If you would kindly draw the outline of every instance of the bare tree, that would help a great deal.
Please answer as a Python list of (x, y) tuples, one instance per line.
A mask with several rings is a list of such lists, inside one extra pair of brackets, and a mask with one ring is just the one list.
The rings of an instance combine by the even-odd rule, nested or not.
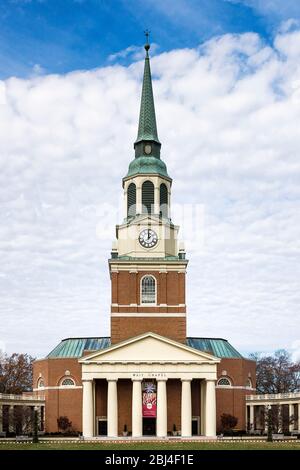
[(23, 392), (32, 390), (32, 373), (33, 369), (32, 365), (34, 360), (34, 358), (27, 354), (19, 354), (15, 353), (10, 356), (5, 354), (0, 354), (0, 393), (19, 394)]
[(300, 390), (300, 362), (294, 363), (291, 359), (290, 354), (284, 350), (279, 350), (275, 352), (274, 356), (261, 356), (259, 353), (251, 354), (250, 358), (256, 361), (256, 387), (258, 393), (267, 394), (285, 393), (292, 392), (296, 392)]

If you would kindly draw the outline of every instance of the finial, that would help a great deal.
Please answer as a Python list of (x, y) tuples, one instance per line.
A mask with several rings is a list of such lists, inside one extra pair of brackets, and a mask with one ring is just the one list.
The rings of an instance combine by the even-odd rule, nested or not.
[(146, 43), (144, 47), (146, 51), (146, 57), (148, 57), (148, 52), (150, 48), (149, 40), (150, 32), (148, 29), (144, 31), (144, 33), (146, 37)]

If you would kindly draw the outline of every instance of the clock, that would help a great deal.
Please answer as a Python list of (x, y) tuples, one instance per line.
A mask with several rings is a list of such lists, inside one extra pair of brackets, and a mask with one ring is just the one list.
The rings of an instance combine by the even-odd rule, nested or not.
[(144, 148), (145, 152), (148, 156), (150, 153), (151, 155), (152, 147), (150, 144), (146, 144)]
[(158, 237), (155, 231), (154, 231), (150, 229), (145, 229), (143, 230), (142, 230), (139, 236), (139, 243), (145, 248), (150, 248), (154, 247), (157, 243), (158, 241)]

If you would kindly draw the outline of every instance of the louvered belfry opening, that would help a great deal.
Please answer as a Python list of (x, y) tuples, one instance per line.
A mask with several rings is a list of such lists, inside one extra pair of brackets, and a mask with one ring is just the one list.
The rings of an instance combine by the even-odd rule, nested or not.
[(127, 213), (128, 217), (131, 216), (135, 216), (136, 212), (136, 186), (134, 183), (130, 183), (129, 187), (128, 185), (127, 196)]
[(145, 213), (153, 213), (154, 209), (154, 184), (150, 181), (145, 181), (142, 185), (142, 212)]
[(165, 218), (169, 217), (168, 216), (168, 191), (167, 187), (163, 182), (160, 186), (160, 215)]

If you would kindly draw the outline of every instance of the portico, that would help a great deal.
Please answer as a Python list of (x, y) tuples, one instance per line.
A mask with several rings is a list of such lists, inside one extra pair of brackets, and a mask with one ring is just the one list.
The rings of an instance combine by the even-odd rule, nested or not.
[[(95, 411), (97, 381), (108, 384), (102, 387), (103, 395), (107, 393), (106, 406), (103, 412), (102, 419), (107, 421), (107, 437), (117, 437), (120, 433), (118, 410), (122, 404), (122, 398), (126, 401), (127, 409), (131, 408), (131, 429), (128, 430), (133, 437), (141, 437), (143, 433), (143, 420), (148, 418), (143, 417), (142, 388), (144, 382), (151, 381), (156, 392), (155, 403), (156, 437), (166, 437), (170, 431), (168, 427), (168, 395), (178, 385), (178, 398), (180, 409), (180, 422), (178, 431), (182, 437), (188, 437), (192, 435), (192, 382), (198, 382), (199, 388), (194, 387), (199, 396), (199, 417), (200, 422), (199, 433), (213, 438), (216, 434), (216, 400), (215, 396), (216, 366), (220, 359), (209, 354), (198, 351), (169, 339), (152, 333), (147, 333), (138, 337), (128, 340), (99, 352), (91, 354), (80, 360), (82, 364), (83, 398), (83, 434), (87, 439), (98, 435), (96, 409)], [(126, 382), (127, 395), (122, 397), (121, 387)]]

